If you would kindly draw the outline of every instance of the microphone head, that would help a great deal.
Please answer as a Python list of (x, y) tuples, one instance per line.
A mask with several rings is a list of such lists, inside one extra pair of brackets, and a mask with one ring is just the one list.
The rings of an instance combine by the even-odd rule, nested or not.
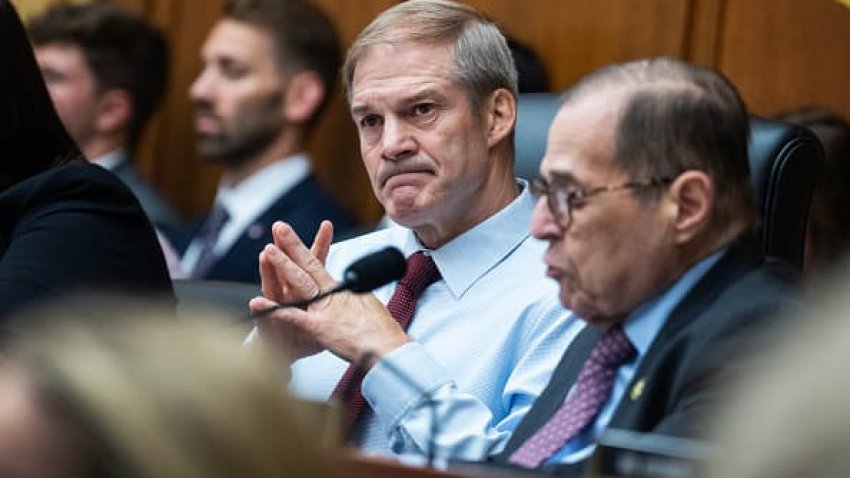
[(406, 259), (398, 249), (393, 247), (387, 247), (367, 255), (353, 262), (345, 271), (343, 277), (345, 288), (356, 293), (365, 293), (395, 280), (401, 279), (405, 274), (407, 267)]

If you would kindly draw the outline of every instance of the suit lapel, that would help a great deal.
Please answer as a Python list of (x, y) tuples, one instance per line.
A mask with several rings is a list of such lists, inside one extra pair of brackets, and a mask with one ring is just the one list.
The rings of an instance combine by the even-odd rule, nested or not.
[[(700, 279), (673, 310), (647, 351), (641, 362), (615, 411), (609, 424), (613, 428), (632, 428), (641, 415), (646, 415), (646, 407), (663, 407), (664, 403), (648, 403), (641, 399), (653, 394), (643, 393), (645, 388), (657, 385), (648, 383), (646, 378), (659, 379), (656, 373), (663, 356), (669, 362), (671, 345), (682, 330), (712, 307), (711, 305), (730, 283), (758, 266), (760, 259), (758, 243), (754, 239), (746, 238), (734, 243), (720, 260)], [(629, 395), (634, 391), (638, 396), (633, 399)], [(639, 386), (638, 381), (644, 381)], [(641, 390), (633, 390), (637, 387)]]
[(733, 282), (758, 266), (761, 259), (757, 252), (757, 245), (747, 240), (742, 240), (732, 246), (720, 259), (693, 287), (673, 310), (644, 357), (643, 363), (653, 362), (647, 359), (661, 348), (655, 345), (663, 345), (697, 317), (701, 315), (716, 298)]
[(503, 462), (520, 446), (547, 422), (563, 403), (569, 390), (575, 382), (584, 363), (602, 334), (603, 329), (587, 325), (567, 349), (562, 357), (545, 389), (535, 401), (532, 407), (520, 423), (503, 451), (496, 459)]
[[(299, 211), (304, 209), (304, 204), (307, 199), (304, 192), (312, 178), (308, 177), (272, 203), (268, 208), (240, 233), (238, 238), (222, 257), (218, 259), (208, 273), (208, 278), (235, 280), (246, 282), (259, 283), (258, 263), (256, 259), (264, 246), (273, 241), (271, 233), (271, 225), (277, 220), (281, 220), (291, 223), (300, 237), (304, 233), (298, 230), (299, 224), (303, 223), (299, 215)], [(308, 245), (313, 237), (302, 238)]]

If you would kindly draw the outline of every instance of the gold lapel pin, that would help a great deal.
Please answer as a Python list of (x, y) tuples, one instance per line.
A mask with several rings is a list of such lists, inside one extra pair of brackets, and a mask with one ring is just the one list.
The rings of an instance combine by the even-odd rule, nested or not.
[(638, 400), (642, 394), (645, 388), (645, 380), (646, 379), (642, 378), (636, 382), (631, 389), (630, 393), (630, 397), (632, 401)]

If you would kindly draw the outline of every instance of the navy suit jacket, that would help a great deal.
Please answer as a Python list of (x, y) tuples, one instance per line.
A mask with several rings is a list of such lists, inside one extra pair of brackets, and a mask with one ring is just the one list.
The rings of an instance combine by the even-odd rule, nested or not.
[[(309, 245), (318, 230), (322, 220), (329, 220), (334, 223), (335, 237), (339, 237), (354, 226), (355, 222), (350, 214), (320, 186), (313, 176), (309, 176), (271, 204), (240, 236), (227, 252), (217, 260), (207, 274), (206, 279), (223, 280), (254, 283), (259, 284), (258, 256), (265, 245), (272, 242), (271, 225), (279, 220), (289, 223), (304, 242)], [(188, 232), (174, 237), (174, 244), (178, 251), (183, 254), (193, 238), (200, 232), (206, 221), (205, 217), (189, 225)]]
[[(661, 329), (640, 363), (608, 426), (612, 428), (692, 438), (703, 438), (711, 415), (731, 371), (742, 365), (742, 355), (753, 350), (753, 345), (767, 329), (778, 326), (778, 313), (790, 307), (795, 308), (799, 305), (794, 285), (796, 280), (795, 273), (785, 264), (775, 260), (761, 258), (755, 241), (748, 239), (733, 245), (679, 303)], [(494, 461), (504, 462), (517, 448), (546, 423), (564, 401), (582, 366), (602, 332), (599, 327), (588, 326), (576, 338), (565, 353), (546, 388), (517, 428), (503, 451)], [(569, 476), (581, 473), (582, 464), (550, 467), (544, 470), (554, 474)]]
[(173, 210), (154, 189), (151, 184), (140, 175), (135, 166), (129, 158), (124, 157), (111, 171), (114, 174), (119, 177), (136, 196), (145, 212), (151, 221), (155, 226), (165, 228), (178, 226), (179, 222), (176, 215)]

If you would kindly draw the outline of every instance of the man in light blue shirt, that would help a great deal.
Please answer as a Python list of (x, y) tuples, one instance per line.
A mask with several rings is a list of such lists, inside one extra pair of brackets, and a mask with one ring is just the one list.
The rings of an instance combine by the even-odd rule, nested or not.
[[(355, 440), (365, 452), (425, 455), (433, 443), (440, 457), (476, 459), (497, 453), (543, 387), (560, 355), (580, 325), (555, 300), (555, 289), (545, 279), (540, 260), (545, 246), (528, 235), (528, 226), (534, 205), (526, 183), (513, 178), (513, 133), (516, 110), (516, 73), (508, 46), (495, 25), (473, 9), (462, 4), (440, 0), (404, 2), (384, 12), (362, 32), (350, 50), (343, 70), (352, 116), (359, 132), (362, 156), (376, 195), (396, 225), (328, 248), (332, 234), (330, 224), (324, 223), (309, 251), (288, 225), (279, 222), (272, 227), (276, 245), (267, 245), (259, 260), (264, 297), (252, 300), (251, 310), (262, 311), (278, 302), (310, 298), (331, 288), (351, 261), (371, 251), (392, 244), (408, 255), (422, 250), (434, 260), (441, 277), (419, 297), (412, 323), (406, 331), (396, 323), (385, 307), (396, 285), (390, 285), (365, 295), (339, 294), (304, 309), (282, 309), (260, 321), (257, 331), (259, 340), (268, 340), (298, 360), (292, 365), (294, 391), (312, 399), (327, 400), (350, 363), (362, 364), (367, 371), (360, 390), (369, 404), (355, 431)], [(431, 412), (436, 414), (436, 428), (432, 431)]]

